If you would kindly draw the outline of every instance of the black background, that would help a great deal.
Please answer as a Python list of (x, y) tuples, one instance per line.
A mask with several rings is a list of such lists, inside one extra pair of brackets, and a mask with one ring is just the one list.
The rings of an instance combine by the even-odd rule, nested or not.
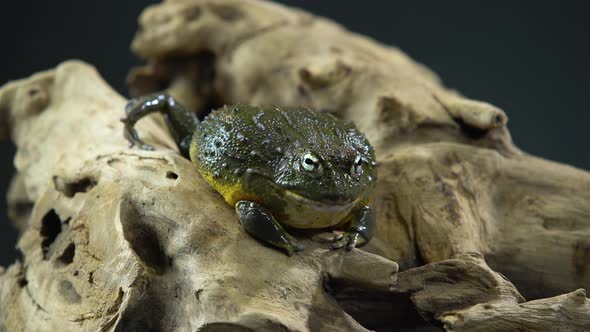
[[(459, 90), (468, 97), (489, 102), (505, 110), (509, 117), (509, 127), (516, 145), (530, 153), (590, 170), (590, 157), (587, 152), (590, 133), (587, 129), (590, 118), (586, 99), (590, 86), (588, 79), (590, 72), (590, 22), (588, 18), (589, 2), (559, 1), (482, 1), (465, 0), (449, 2), (441, 1), (413, 0), (409, 1), (281, 1), (331, 18), (352, 30), (372, 37), (384, 43), (398, 46), (416, 60), (425, 64), (439, 74), (447, 86)], [(141, 62), (130, 53), (128, 46), (136, 29), (136, 18), (144, 6), (157, 1), (5, 1), (0, 8), (0, 84), (52, 67), (64, 60), (72, 58), (82, 59), (95, 65), (108, 82), (120, 92), (126, 94), (124, 79), (129, 67)], [(4, 196), (14, 169), (12, 163), (15, 148), (8, 142), (1, 142), (0, 149), (0, 265), (10, 264), (15, 258), (16, 233), (6, 218)]]

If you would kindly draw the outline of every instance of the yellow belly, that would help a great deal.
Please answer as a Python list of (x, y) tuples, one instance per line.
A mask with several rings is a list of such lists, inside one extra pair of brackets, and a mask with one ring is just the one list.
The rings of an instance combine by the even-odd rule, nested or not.
[(238, 180), (234, 182), (227, 182), (219, 181), (214, 178), (212, 174), (205, 172), (201, 172), (206, 181), (210, 184), (212, 188), (219, 192), (227, 203), (233, 207), (237, 202), (241, 200), (245, 200), (252, 201), (260, 203), (260, 201), (256, 195), (252, 193), (247, 192), (244, 188), (242, 182)]
[(257, 194), (247, 190), (240, 178), (233, 182), (218, 181), (209, 173), (205, 172), (201, 172), (205, 179), (214, 189), (220, 193), (229, 205), (234, 206), (238, 201), (243, 200), (257, 202), (270, 211), (274, 218), (280, 223), (295, 228), (307, 229), (331, 227), (340, 223), (350, 215), (353, 210), (365, 203), (366, 199), (362, 197), (345, 204), (330, 204), (314, 201), (287, 190), (278, 188), (268, 183), (274, 190), (267, 192), (267, 195)]

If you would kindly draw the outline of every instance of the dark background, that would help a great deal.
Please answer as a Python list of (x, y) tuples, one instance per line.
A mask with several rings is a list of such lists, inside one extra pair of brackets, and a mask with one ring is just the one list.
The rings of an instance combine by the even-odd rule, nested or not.
[[(395, 1), (281, 1), (333, 19), (351, 30), (368, 35), (384, 43), (398, 46), (416, 60), (425, 64), (439, 74), (447, 86), (459, 90), (468, 97), (489, 102), (505, 110), (510, 120), (508, 124), (516, 144), (524, 150), (536, 155), (590, 170), (590, 157), (587, 144), (590, 140), (590, 131), (586, 130), (590, 119), (586, 98), (590, 89), (589, 75), (590, 71), (590, 22), (587, 18), (590, 2), (563, 2), (567, 6), (559, 6), (557, 1), (502, 1), (486, 2), (467, 0), (448, 2), (440, 1), (414, 0), (401, 2)], [(130, 53), (128, 46), (136, 29), (136, 18), (144, 6), (157, 1), (70, 1), (5, 1), (0, 8), (0, 84), (52, 67), (65, 59), (78, 58), (95, 65), (108, 82), (120, 92), (126, 94), (124, 79), (129, 68), (141, 62)], [(10, 264), (15, 258), (16, 233), (7, 221), (4, 196), (13, 172), (14, 147), (8, 142), (0, 142), (0, 266)]]

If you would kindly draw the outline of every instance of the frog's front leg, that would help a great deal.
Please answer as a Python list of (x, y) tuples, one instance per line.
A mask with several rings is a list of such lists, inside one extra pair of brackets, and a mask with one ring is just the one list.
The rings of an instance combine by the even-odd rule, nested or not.
[(199, 121), (195, 114), (187, 110), (172, 97), (165, 93), (158, 93), (130, 100), (125, 108), (126, 117), (121, 119), (125, 126), (125, 136), (130, 142), (130, 146), (137, 145), (143, 149), (152, 150), (153, 147), (143, 142), (139, 137), (134, 127), (135, 123), (148, 114), (156, 112), (160, 112), (163, 114), (169, 129), (175, 140), (181, 152), (185, 157), (189, 157), (189, 151), (191, 139), (199, 124)]
[(290, 257), (294, 252), (304, 250), (303, 246), (298, 244), (296, 240), (292, 236), (287, 233), (271, 214), (270, 212), (259, 204), (251, 201), (242, 200), (236, 203), (235, 208), (241, 223), (244, 227), (251, 235), (260, 240), (286, 250)]
[(365, 206), (357, 212), (353, 217), (346, 232), (341, 237), (337, 238), (337, 242), (333, 243), (332, 248), (340, 248), (346, 246), (347, 250), (352, 250), (353, 248), (365, 245), (372, 237), (374, 233), (375, 221), (371, 208), (369, 206)]

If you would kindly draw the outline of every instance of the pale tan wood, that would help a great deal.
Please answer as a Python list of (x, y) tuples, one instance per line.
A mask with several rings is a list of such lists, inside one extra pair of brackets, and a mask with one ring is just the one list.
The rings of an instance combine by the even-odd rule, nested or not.
[[(190, 162), (178, 154), (172, 141), (152, 118), (140, 123), (142, 135), (155, 143), (159, 150), (153, 152), (130, 149), (122, 135), (121, 118), (125, 100), (112, 91), (89, 65), (77, 62), (66, 62), (54, 70), (6, 85), (0, 92), (0, 102), (12, 112), (12, 136), (18, 147), (16, 165), (30, 201), (35, 203), (28, 223), (18, 244), (25, 261), (11, 266), (0, 278), (0, 313), (6, 330), (36, 330), (87, 331), (108, 330), (117, 326), (122, 329), (195, 330), (213, 322), (234, 323), (235, 327), (246, 326), (285, 326), (291, 329), (362, 330), (323, 290), (325, 280), (332, 279), (363, 288), (388, 291), (393, 287), (398, 265), (387, 259), (362, 251), (334, 251), (312, 242), (305, 254), (289, 258), (283, 252), (261, 245), (242, 230), (232, 208), (202, 180)], [(41, 108), (29, 108), (31, 95), (25, 92), (45, 81), (43, 92), (47, 97)]]
[(141, 29), (131, 47), (150, 62), (131, 71), (129, 81), (133, 93), (144, 94), (164, 88), (200, 115), (223, 103), (306, 105), (354, 121), (375, 146), (380, 163), (379, 182), (373, 200), (378, 226), (376, 237), (364, 250), (334, 251), (301, 235), (310, 248), (291, 258), (250, 238), (240, 227), (232, 210), (200, 177), (190, 162), (181, 157), (157, 116), (139, 122), (139, 134), (158, 149), (152, 152), (128, 148), (119, 122), (125, 102), (85, 63), (67, 62), (54, 69), (4, 86), (0, 91), (0, 138), (10, 135), (19, 149), (15, 158), (18, 173), (9, 196), (14, 221), (23, 230), (19, 245), (25, 259), (0, 272), (0, 316), (4, 330), (83, 330), (146, 329), (188, 331), (257, 329), (301, 331), (387, 329), (402, 326), (410, 303), (424, 318), (441, 324), (450, 331), (494, 331), (499, 325), (511, 329), (583, 331), (589, 329), (587, 300), (582, 289), (590, 289), (590, 175), (584, 171), (529, 156), (515, 147), (506, 128), (506, 113), (492, 105), (468, 99), (442, 86), (436, 75), (395, 48), (384, 46), (348, 31), (330, 21), (294, 9), (259, 1), (167, 1), (146, 9), (140, 18)]
[(588, 314), (590, 310), (590, 303), (583, 288), (569, 293), (554, 297), (531, 301), (520, 304), (501, 302), (494, 302), (476, 305), (467, 309), (443, 314), (440, 318), (443, 322), (447, 331), (529, 331), (588, 331), (590, 324)]

